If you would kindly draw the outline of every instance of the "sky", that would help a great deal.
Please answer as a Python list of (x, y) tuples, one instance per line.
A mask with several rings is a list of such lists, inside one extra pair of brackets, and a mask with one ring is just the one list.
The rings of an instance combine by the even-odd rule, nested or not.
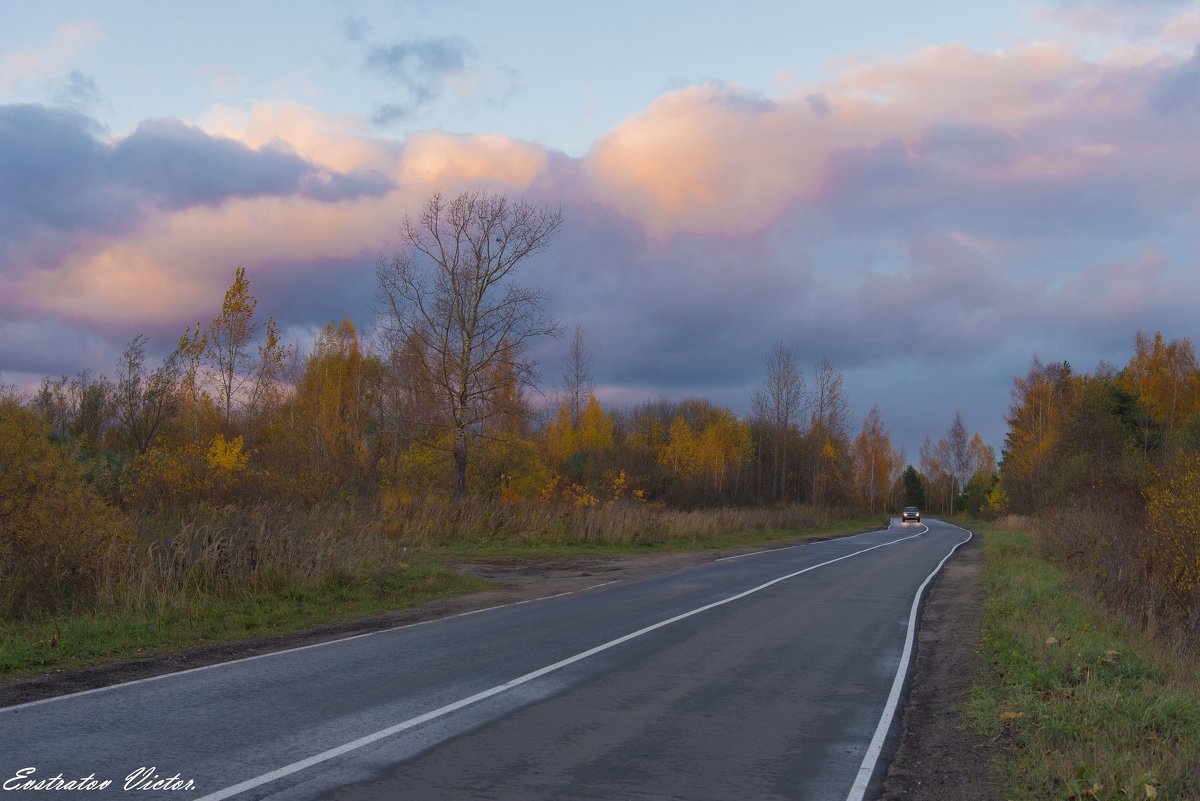
[[(377, 262), (400, 248), (399, 226), (434, 193), (482, 189), (562, 209), (565, 222), (548, 250), (522, 266), (520, 280), (551, 295), (551, 311), (569, 330), (582, 325), (601, 400), (618, 405), (656, 397), (702, 396), (745, 413), (775, 342), (789, 347), (809, 373), (826, 356), (845, 375), (855, 430), (874, 404), (912, 462), (923, 439), (943, 435), (957, 412), (1000, 451), (1011, 382), (1037, 356), (1087, 370), (1128, 361), (1138, 329), (1196, 340), (1200, 305), (1200, 3), (1174, 0), (911, 1), (905, 4), (678, 0), (603, 3), (448, 0), (234, 3), (48, 2), (0, 5), (0, 382), (24, 387), (84, 369), (111, 374), (124, 345), (139, 333), (163, 356), (187, 325), (212, 320), (237, 267), (244, 266), (260, 311), (303, 347), (325, 323), (346, 318), (371, 329)], [(570, 337), (536, 345), (547, 391), (557, 383)]]

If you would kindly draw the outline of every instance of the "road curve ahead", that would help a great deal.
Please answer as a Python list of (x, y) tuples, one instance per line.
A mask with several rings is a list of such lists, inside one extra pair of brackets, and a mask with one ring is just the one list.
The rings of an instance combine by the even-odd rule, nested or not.
[(757, 553), (647, 578), (68, 696), (0, 710), (0, 801), (55, 798), (287, 799), (814, 799), (869, 799), (909, 658), (918, 594), (969, 532), (934, 520), (833, 540)]

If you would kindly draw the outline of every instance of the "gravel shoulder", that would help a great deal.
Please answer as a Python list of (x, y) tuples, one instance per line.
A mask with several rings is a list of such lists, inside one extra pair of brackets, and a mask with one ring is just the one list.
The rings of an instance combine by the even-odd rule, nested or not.
[(978, 535), (958, 550), (934, 583), (924, 604), (918, 633), (915, 666), (902, 716), (902, 733), (880, 795), (881, 801), (943, 801), (951, 798), (966, 801), (1000, 801), (1001, 796), (990, 770), (990, 762), (1003, 754), (1002, 745), (969, 729), (960, 711), (977, 673), (977, 648), (983, 612), (983, 589), (979, 577), (983, 562), (983, 548)]

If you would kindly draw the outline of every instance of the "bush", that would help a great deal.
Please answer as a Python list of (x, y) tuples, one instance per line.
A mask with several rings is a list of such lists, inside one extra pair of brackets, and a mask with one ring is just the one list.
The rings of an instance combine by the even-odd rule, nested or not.
[(11, 398), (0, 398), (0, 618), (11, 618), (32, 613), (91, 606), (97, 602), (111, 570), (125, 562), (120, 555), (132, 540), (129, 524), (118, 510), (108, 504), (85, 479), (82, 466), (51, 442), (49, 425)]
[(1182, 605), (1194, 608), (1200, 607), (1200, 454), (1189, 454), (1164, 472), (1146, 491), (1150, 540), (1146, 556), (1148, 563), (1153, 564), (1160, 581), (1171, 591), (1177, 595)]

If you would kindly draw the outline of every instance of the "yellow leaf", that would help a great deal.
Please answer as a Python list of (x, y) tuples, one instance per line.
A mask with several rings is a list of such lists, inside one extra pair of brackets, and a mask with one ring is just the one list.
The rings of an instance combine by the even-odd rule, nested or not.
[(1045, 640), (1045, 644), (1049, 645), (1053, 645), (1058, 643), (1058, 639), (1053, 636), (1048, 636)]
[(1025, 716), (1023, 712), (1017, 711), (1005, 711), (1000, 714), (1000, 720), (1007, 721), (1022, 718)]
[(1158, 795), (1157, 789), (1153, 785), (1145, 784), (1144, 789), (1146, 798), (1152, 800), (1157, 799)]

